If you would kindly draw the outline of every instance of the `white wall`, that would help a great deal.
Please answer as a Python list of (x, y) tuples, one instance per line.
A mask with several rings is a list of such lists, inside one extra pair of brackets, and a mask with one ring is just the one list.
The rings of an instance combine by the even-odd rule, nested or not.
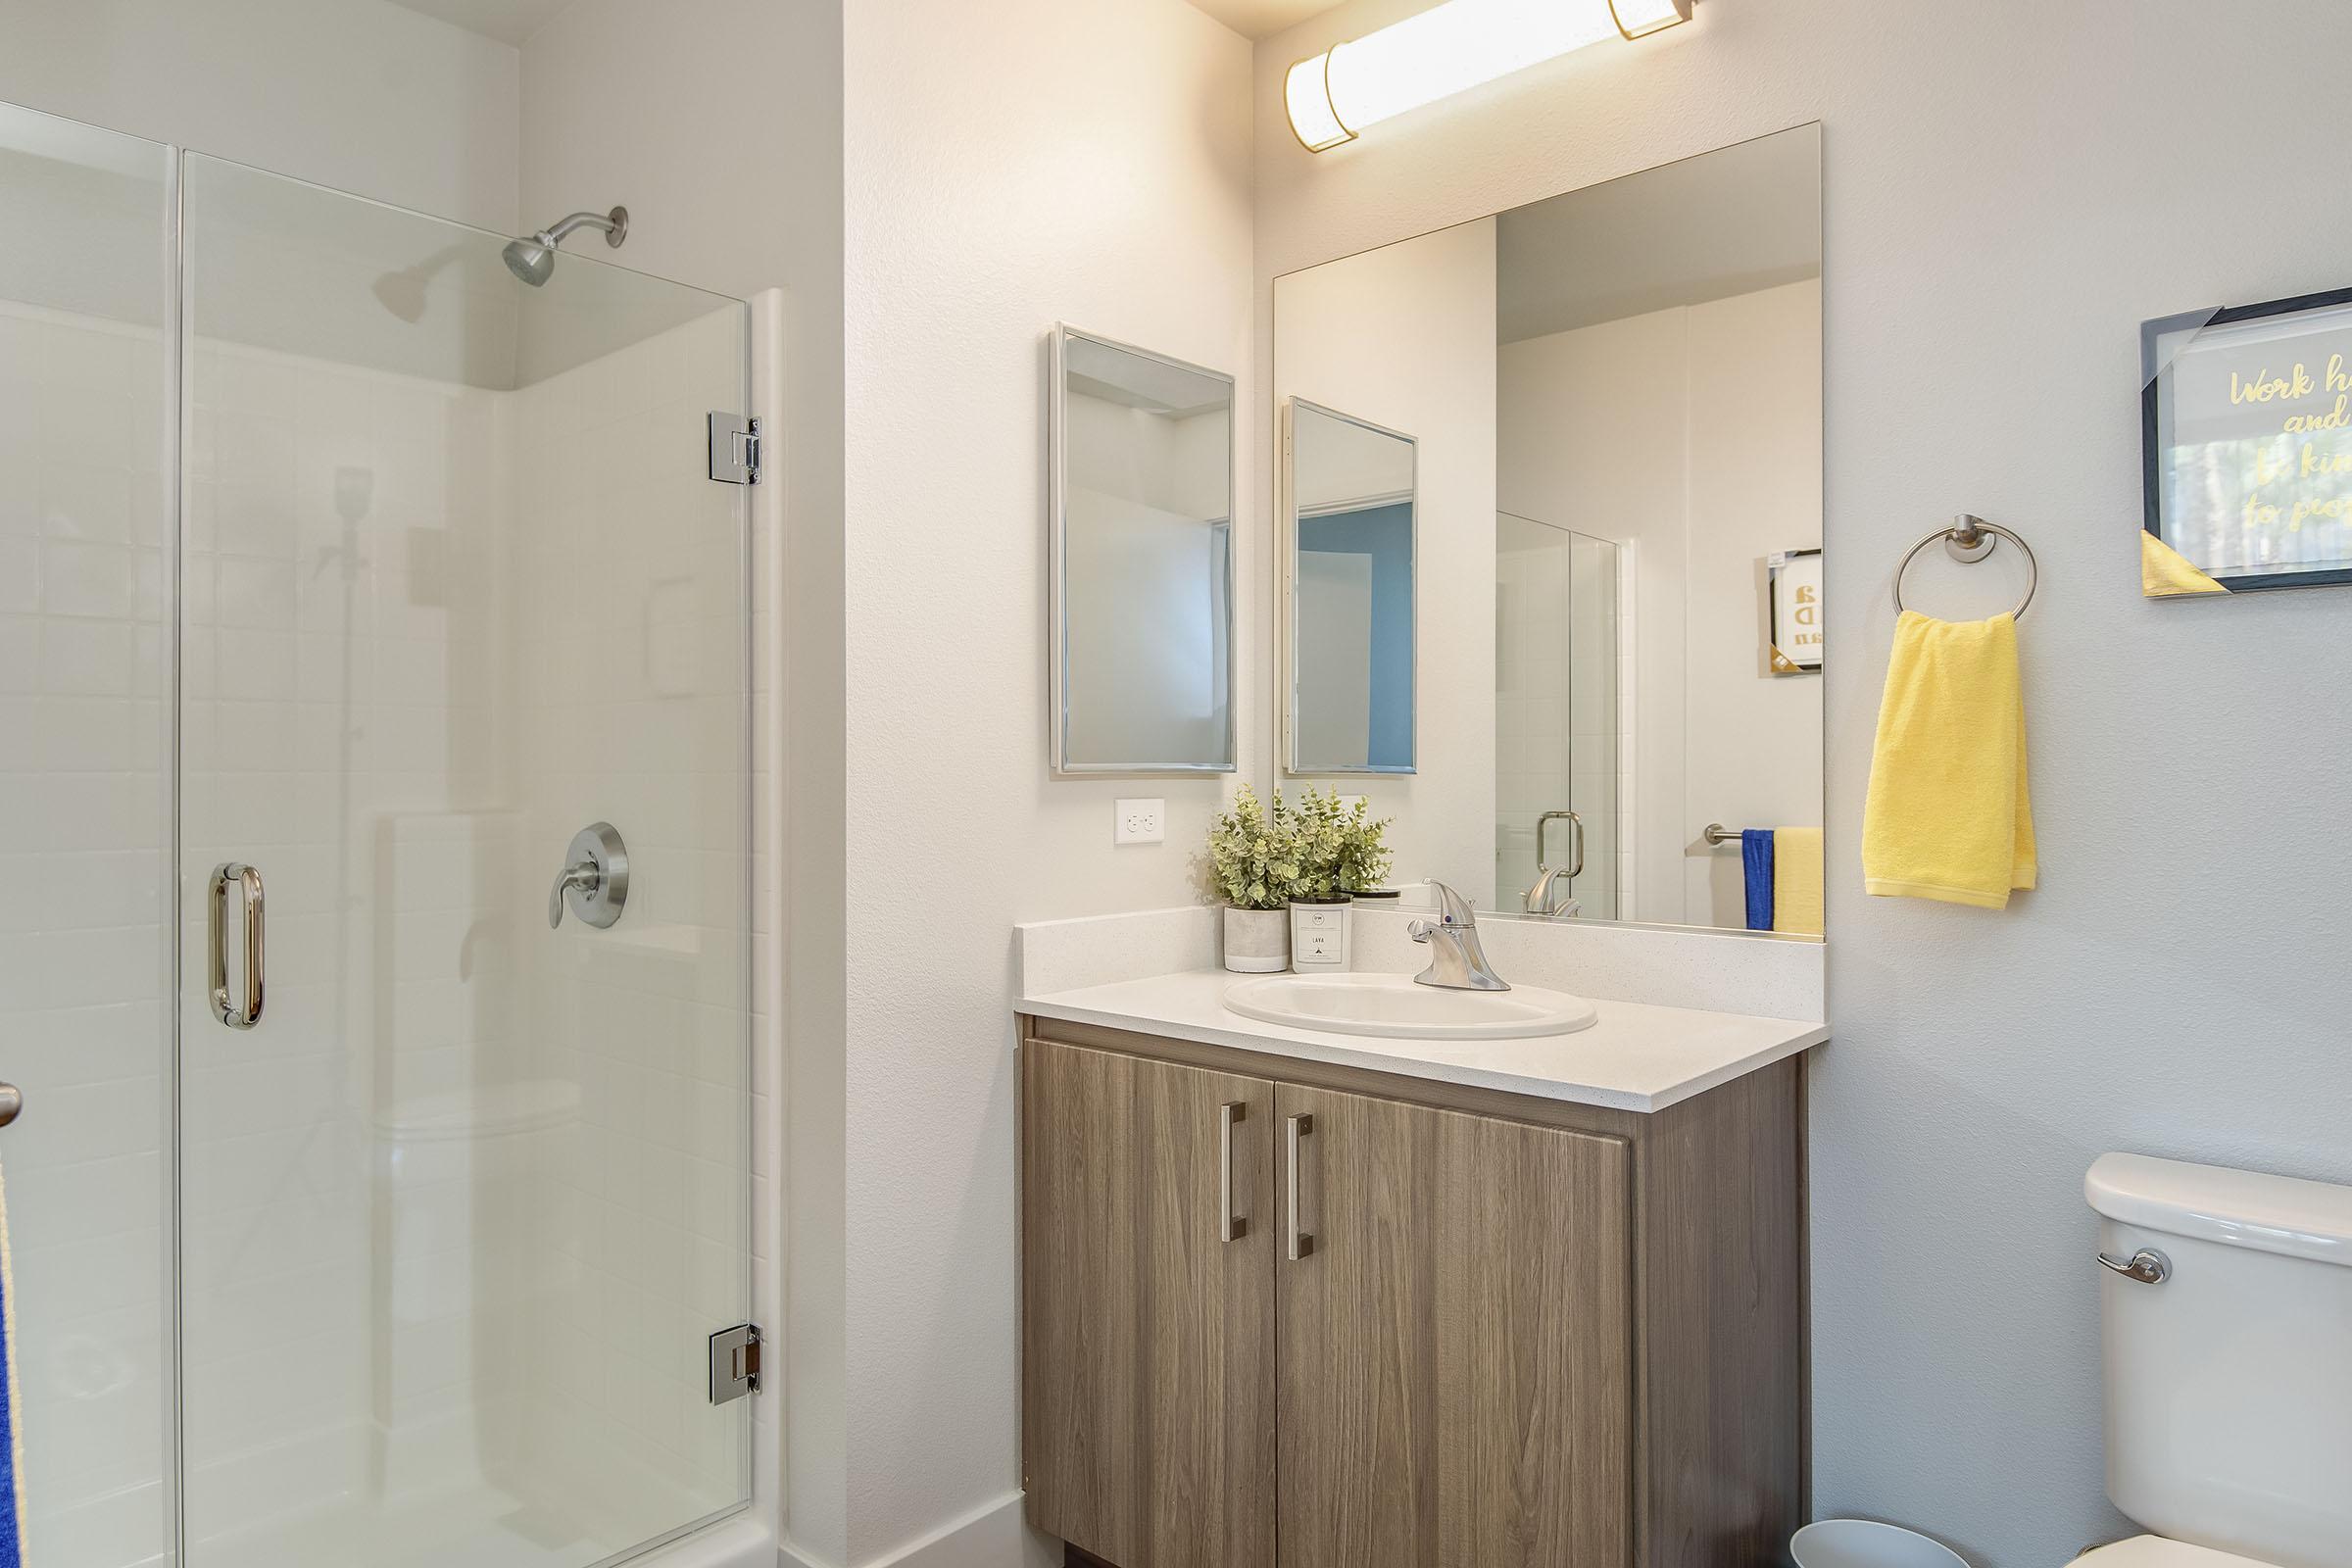
[[(1690, 842), (1710, 821), (1740, 827), (1818, 826), (1822, 820), (1822, 677), (1771, 674), (1762, 629), (1768, 626), (1766, 557), (1822, 543), (1821, 288), (1817, 279), (1703, 302), (1688, 309), (1687, 635), (1684, 800), (1674, 826)], [(1683, 919), (1735, 928), (1744, 924), (1744, 882), (1740, 854), (1730, 846), (1709, 850), (1700, 839), (1701, 853), (1686, 858)]]
[[(1842, 0), (1707, 1), (1694, 24), (1633, 47), (1604, 46), (1377, 127), (1353, 147), (1311, 158), (1283, 129), (1278, 81), (1287, 63), (1408, 6), (1358, 2), (1264, 42), (1257, 51), (1259, 304), (1280, 272), (1817, 117), (1826, 122), (1829, 669), (1827, 679), (1830, 976), (1838, 1040), (1814, 1060), (1812, 1111), (1816, 1507), (1895, 1517), (1939, 1531), (1985, 1566), (2041, 1568), (2128, 1526), (2103, 1502), (2092, 1224), (2079, 1192), (2088, 1160), (2110, 1147), (2352, 1180), (2351, 1079), (2334, 792), (2312, 785), (2352, 768), (2352, 739), (2322, 715), (2352, 670), (2341, 593), (2316, 590), (2202, 604), (2146, 603), (2138, 591), (2137, 322), (2164, 313), (2341, 286), (2352, 213), (2309, 198), (2309, 164), (2281, 154), (2277, 121), (2243, 107), (2328, 101), (2352, 14), (2319, 0), (2222, 10), (2185, 0), (2070, 11), (2015, 0), (1958, 8)], [(2041, 557), (2041, 589), (2022, 630), (2044, 884), (2002, 915), (1863, 897), (1857, 833), (1900, 550), (1941, 517), (1965, 508), (2020, 529)], [(1921, 596), (1948, 615), (1986, 612), (2017, 592), (2012, 564), (1922, 566)]]
[[(1346, 775), (1336, 787), (1366, 796), (1373, 815), (1395, 818), (1386, 840), (1395, 852), (1394, 876), (1402, 882), (1441, 878), (1485, 907), (1494, 882), (1495, 224), (1477, 220), (1414, 239), (1284, 283), (1276, 303), (1273, 409), (1295, 396), (1411, 436), (1417, 441), (1416, 581), (1416, 773), (1402, 776)], [(1279, 487), (1272, 455), (1259, 490)], [(1268, 663), (1257, 685), (1270, 691), (1278, 675)], [(1263, 554), (1258, 560), (1278, 582), (1279, 564)], [(1298, 781), (1330, 788), (1332, 779)]]
[(496, 230), (514, 226), (519, 61), (513, 47), (377, 0), (0, 0), (0, 98)]
[(1698, 835), (1707, 822), (1769, 827), (1819, 824), (1822, 775), (1820, 677), (1771, 675), (1764, 656), (1766, 556), (1821, 543), (1820, 283), (1806, 280), (1503, 345), (1499, 355), (1497, 490), (1503, 510), (1632, 546), (1638, 646), (1637, 906), (1640, 919), (1740, 927), (1744, 922), (1742, 870), (1737, 849), (1708, 847)]
[[(1180, 0), (858, 1), (845, 17), (848, 333), (849, 858), (857, 873), (839, 909), (850, 951), (849, 1094), (850, 1561), (871, 1562), (972, 1512), (1013, 1507), (1018, 1484), (1012, 921), (1163, 906), (1194, 898), (1193, 858), (1230, 780), (1054, 781), (1047, 774), (1044, 449), (1045, 335), (1056, 319), (1239, 375), (1238, 471), (1262, 475), (1265, 402), (1250, 371), (1250, 46)], [(1113, 849), (1111, 801), (1138, 792), (1167, 799), (1166, 843)], [(1263, 773), (1268, 713), (1260, 683), (1244, 680), (1237, 695), (1243, 776)], [(1265, 492), (1245, 482), (1236, 523), (1239, 561), (1264, 560)], [(1262, 575), (1242, 569), (1237, 620), (1246, 635), (1262, 620)]]

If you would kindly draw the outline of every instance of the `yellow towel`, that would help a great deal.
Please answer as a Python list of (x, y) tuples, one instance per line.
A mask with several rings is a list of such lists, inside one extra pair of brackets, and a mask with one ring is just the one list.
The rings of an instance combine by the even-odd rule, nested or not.
[(1864, 821), (1863, 856), (1866, 889), (1872, 895), (1925, 898), (1989, 908), (2005, 907), (2011, 889), (2034, 886), (2036, 855), (2028, 789), (2025, 732), (2014, 616), (2007, 612), (1983, 621), (1950, 623), (1906, 611), (1899, 617), (1879, 721)]
[(1823, 836), (1819, 827), (1783, 827), (1774, 830), (1774, 928), (1775, 932), (1819, 935), (1824, 933)]

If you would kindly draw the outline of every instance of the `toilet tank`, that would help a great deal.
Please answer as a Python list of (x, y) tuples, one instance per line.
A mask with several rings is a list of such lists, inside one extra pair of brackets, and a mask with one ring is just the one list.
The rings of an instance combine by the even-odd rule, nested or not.
[(2095, 1161), (2084, 1182), (2105, 1256), (2126, 1261), (2142, 1249), (2165, 1254), (2170, 1277), (2151, 1285), (2100, 1269), (2107, 1489), (2116, 1506), (2156, 1534), (2290, 1568), (2341, 1568), (2352, 1563), (2352, 1188), (2111, 1152)]

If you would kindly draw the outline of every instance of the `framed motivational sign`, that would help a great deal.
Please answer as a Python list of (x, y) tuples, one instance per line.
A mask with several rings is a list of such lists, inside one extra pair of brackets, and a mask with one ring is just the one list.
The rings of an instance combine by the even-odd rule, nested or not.
[(1770, 623), (1767, 638), (1767, 664), (1774, 675), (1817, 672), (1822, 668), (1824, 648), (1822, 553), (1819, 547), (1772, 554), (1767, 560)]
[(2167, 597), (2352, 582), (2352, 289), (2167, 318), (2142, 324), (2144, 514), (2141, 543), (2144, 594)]

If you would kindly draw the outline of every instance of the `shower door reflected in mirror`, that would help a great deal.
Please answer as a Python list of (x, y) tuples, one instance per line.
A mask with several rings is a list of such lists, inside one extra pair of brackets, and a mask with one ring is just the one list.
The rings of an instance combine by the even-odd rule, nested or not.
[[(190, 154), (184, 158), (185, 593), (181, 719), (183, 1422), (187, 1568), (385, 1568), (446, 1564), (585, 1568), (735, 1507), (748, 1495), (748, 1402), (709, 1402), (706, 1337), (748, 1316), (746, 491), (707, 476), (706, 412), (745, 407), (746, 307), (565, 250), (536, 287), (507, 270), (494, 236)], [(626, 910), (609, 929), (547, 917), (550, 889), (579, 829), (612, 823), (632, 859)], [(236, 1029), (211, 996), (210, 881), (222, 861), (256, 870), (267, 931), (252, 994), (237, 915), (251, 888), (227, 889), (223, 963)]]
[(1619, 727), (1632, 671), (1621, 645), (1622, 550), (1618, 544), (1500, 512), (1496, 515), (1495, 599), (1496, 889), (1503, 909), (1599, 919), (1632, 918), (1621, 903), (1620, 781), (1627, 742)]

